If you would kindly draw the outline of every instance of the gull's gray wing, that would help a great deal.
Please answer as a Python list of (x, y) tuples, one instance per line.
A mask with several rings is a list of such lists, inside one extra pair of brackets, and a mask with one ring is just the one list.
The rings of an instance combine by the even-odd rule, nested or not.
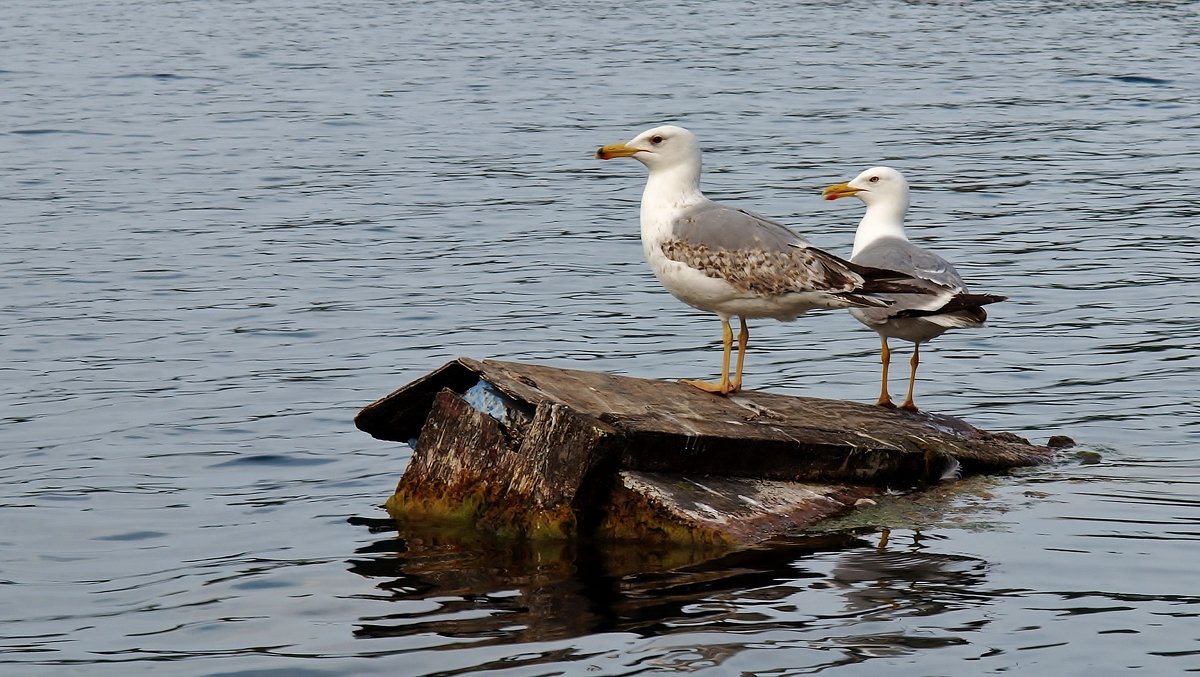
[(750, 211), (726, 206), (706, 200), (681, 212), (671, 228), (673, 237), (688, 244), (704, 246), (711, 249), (728, 250), (750, 249), (791, 254), (790, 249), (793, 245), (808, 246), (808, 241), (781, 223)]
[(1005, 296), (986, 294), (971, 294), (967, 292), (964, 282), (952, 264), (935, 254), (901, 238), (882, 238), (869, 245), (851, 259), (855, 263), (898, 271), (912, 275), (915, 281), (927, 285), (929, 293), (925, 295), (909, 294), (896, 294), (892, 296), (895, 304), (885, 309), (866, 309), (855, 311), (861, 320), (869, 324), (883, 324), (892, 318), (917, 317), (955, 313), (964, 314), (979, 324), (987, 317), (981, 306), (1005, 300)]
[(852, 270), (841, 260), (809, 247), (809, 242), (780, 223), (746, 210), (736, 209), (706, 200), (685, 210), (672, 222), (670, 236), (660, 245), (665, 256), (697, 270), (710, 277), (724, 280), (747, 295), (768, 296), (813, 292), (830, 295), (854, 305), (877, 306), (887, 302), (851, 296), (863, 286), (863, 278)]
[(866, 247), (851, 259), (854, 263), (906, 273), (916, 278), (931, 282), (953, 293), (966, 292), (962, 278), (952, 264), (941, 257), (902, 238), (890, 238), (884, 237), (877, 240)]

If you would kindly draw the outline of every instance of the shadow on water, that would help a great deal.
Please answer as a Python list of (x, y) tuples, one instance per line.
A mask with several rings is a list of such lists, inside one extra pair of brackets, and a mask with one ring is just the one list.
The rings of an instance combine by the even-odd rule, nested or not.
[[(921, 552), (920, 543), (887, 545), (873, 530), (850, 530), (782, 538), (741, 550), (628, 543), (540, 543), (490, 540), (475, 534), (406, 524), (391, 536), (361, 548), (349, 570), (373, 581), (381, 599), (398, 603), (397, 612), (362, 619), (354, 635), (360, 639), (434, 635), (452, 644), (470, 641), (472, 646), (561, 640), (599, 633), (620, 632), (650, 637), (693, 631), (702, 626), (793, 628), (846, 619), (868, 620), (877, 613), (929, 616), (966, 604), (974, 606), (989, 595), (979, 590), (986, 579), (987, 562), (965, 556)], [(838, 600), (802, 614), (793, 595), (811, 591)], [(912, 648), (913, 637), (885, 635), (858, 638), (864, 645)], [(380, 532), (397, 528), (393, 521), (357, 519), (351, 521)], [(754, 605), (764, 605), (769, 611), (749, 611)], [(956, 637), (938, 639), (961, 644)]]

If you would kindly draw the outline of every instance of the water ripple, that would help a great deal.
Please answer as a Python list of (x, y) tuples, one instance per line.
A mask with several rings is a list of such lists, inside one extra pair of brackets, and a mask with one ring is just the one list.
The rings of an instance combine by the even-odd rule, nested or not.
[[(31, 3), (0, 25), (8, 56), (1, 75), (4, 250), (0, 254), (2, 449), (0, 663), (18, 673), (152, 669), (167, 674), (422, 674), (700, 671), (753, 674), (1005, 671), (1060, 673), (1111, 665), (1170, 675), (1196, 668), (1194, 558), (1200, 475), (1200, 409), (1195, 405), (1200, 309), (1195, 297), (1198, 144), (1193, 2), (878, 2), (863, 12), (812, 2), (536, 6), (527, 2), (359, 3), (77, 3)], [(1087, 466), (1073, 460), (871, 516), (822, 536), (804, 535), (740, 554), (617, 548), (560, 549), (482, 542), (461, 534), (397, 532), (390, 521), (348, 526), (350, 516), (376, 516), (412, 451), (365, 437), (350, 425), (357, 408), (458, 354), (658, 377), (711, 377), (719, 364), (719, 324), (662, 292), (641, 259), (636, 212), (645, 171), (635, 163), (596, 163), (593, 148), (670, 120), (700, 133), (709, 194), (784, 220), (834, 252), (848, 252), (859, 209), (820, 201), (819, 188), (881, 162), (901, 167), (915, 185), (910, 234), (951, 257), (975, 288), (1008, 295), (984, 330), (946, 334), (924, 352), (918, 393), (925, 407), (1039, 439), (1066, 433), (1102, 457)], [(754, 322), (746, 383), (781, 392), (872, 401), (877, 387), (877, 339), (844, 314), (824, 312), (790, 323)]]

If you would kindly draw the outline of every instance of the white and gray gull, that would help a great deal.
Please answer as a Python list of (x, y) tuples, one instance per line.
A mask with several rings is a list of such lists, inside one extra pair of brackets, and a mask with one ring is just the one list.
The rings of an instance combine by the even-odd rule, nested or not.
[(886, 308), (853, 308), (849, 311), (858, 321), (877, 332), (881, 338), (882, 383), (878, 406), (894, 407), (888, 392), (889, 337), (914, 342), (907, 396), (900, 408), (917, 411), (913, 396), (920, 345), (953, 328), (976, 328), (982, 326), (988, 315), (982, 306), (1005, 300), (1005, 295), (969, 294), (960, 275), (950, 263), (936, 254), (910, 242), (904, 228), (904, 220), (909, 204), (909, 187), (903, 175), (897, 170), (887, 167), (875, 167), (862, 172), (851, 181), (826, 187), (822, 193), (827, 201), (854, 195), (867, 206), (856, 232), (851, 258), (854, 263), (903, 272), (923, 281), (931, 295), (893, 294), (894, 304)]
[[(672, 295), (690, 306), (717, 314), (722, 323), (724, 352), (720, 382), (683, 381), (708, 392), (727, 394), (741, 389), (743, 365), (749, 335), (746, 318), (767, 318), (788, 321), (814, 308), (886, 308), (892, 301), (875, 295), (899, 292), (927, 293), (905, 274), (858, 266), (810, 246), (808, 242), (782, 224), (752, 212), (719, 204), (706, 198), (700, 190), (701, 150), (694, 134), (679, 126), (662, 126), (645, 131), (629, 141), (603, 146), (595, 154), (601, 160), (632, 156), (650, 170), (639, 210), (644, 254), (658, 280)], [(736, 369), (731, 379), (729, 370), (733, 336), (729, 320), (736, 315), (740, 321)]]

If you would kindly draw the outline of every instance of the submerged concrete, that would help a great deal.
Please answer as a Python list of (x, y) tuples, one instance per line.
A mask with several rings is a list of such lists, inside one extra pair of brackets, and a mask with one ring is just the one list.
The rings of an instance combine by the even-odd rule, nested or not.
[(411, 443), (414, 455), (387, 506), (394, 516), (458, 520), (490, 532), (533, 537), (589, 537), (715, 543), (753, 543), (849, 510), (858, 501), (889, 489), (908, 490), (964, 473), (995, 472), (1050, 461), (1055, 451), (1008, 433), (988, 433), (952, 417), (885, 409), (857, 403), (747, 391), (727, 397), (714, 396), (683, 384), (517, 363), (459, 358), (359, 411), (355, 425), (378, 438)]

